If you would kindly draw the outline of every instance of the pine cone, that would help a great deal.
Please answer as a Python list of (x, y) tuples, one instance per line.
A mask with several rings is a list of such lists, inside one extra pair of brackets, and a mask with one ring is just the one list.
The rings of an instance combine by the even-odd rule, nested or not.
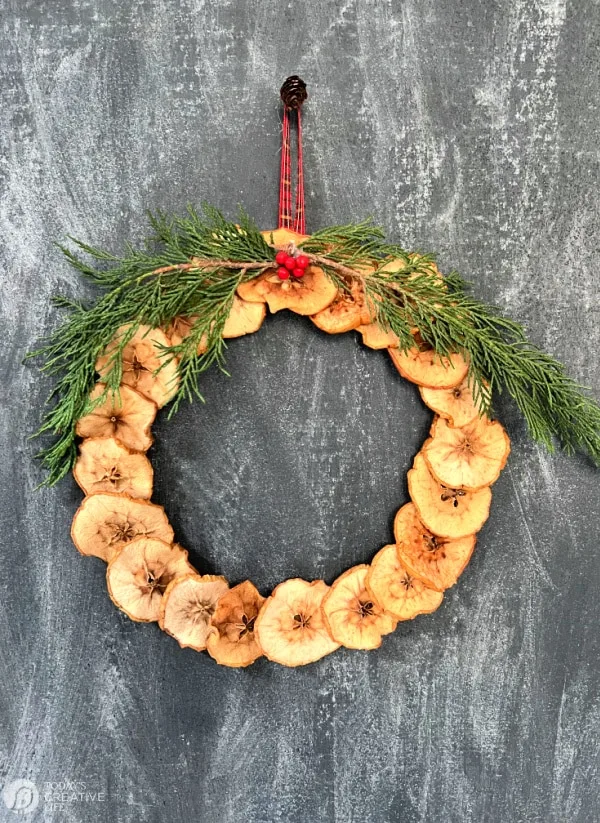
[(291, 109), (299, 109), (307, 98), (306, 85), (302, 79), (296, 75), (287, 78), (280, 89), (280, 94), (285, 106)]

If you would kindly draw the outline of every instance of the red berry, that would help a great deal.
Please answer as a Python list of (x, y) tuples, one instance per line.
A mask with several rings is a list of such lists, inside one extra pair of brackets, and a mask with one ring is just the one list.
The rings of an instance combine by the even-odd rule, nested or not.
[(299, 278), (303, 277), (305, 273), (305, 269), (303, 268), (297, 267), (292, 270), (293, 277)]
[(305, 269), (307, 268), (310, 262), (308, 257), (305, 255), (300, 254), (296, 259), (296, 266), (300, 268)]
[(278, 277), (282, 280), (288, 279), (290, 275), (289, 271), (286, 267), (282, 266), (277, 269), (277, 273)]
[(296, 261), (295, 257), (286, 254), (286, 258), (283, 265), (288, 269), (291, 271), (292, 270), (297, 267), (296, 266)]
[(283, 266), (288, 256), (285, 251), (278, 251), (275, 257), (275, 261), (276, 261), (278, 265)]

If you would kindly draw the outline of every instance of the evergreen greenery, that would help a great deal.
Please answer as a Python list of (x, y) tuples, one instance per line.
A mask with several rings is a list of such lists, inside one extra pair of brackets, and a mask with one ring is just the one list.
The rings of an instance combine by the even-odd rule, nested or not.
[[(28, 357), (42, 359), (41, 369), (56, 379), (46, 414), (35, 436), (52, 435), (52, 442), (38, 453), (47, 472), (44, 484), (53, 486), (71, 469), (77, 456), (75, 426), (78, 419), (92, 409), (88, 397), (96, 380), (95, 361), (122, 325), (130, 326), (111, 356), (106, 392), (117, 392), (121, 377), (121, 352), (141, 324), (165, 329), (178, 316), (195, 317), (190, 333), (181, 344), (163, 349), (164, 362), (178, 356), (180, 384), (169, 413), (174, 414), (183, 399), (201, 398), (197, 378), (214, 363), (224, 370), (223, 329), (238, 285), (274, 265), (275, 252), (243, 210), (236, 223), (226, 220), (218, 210), (206, 205), (201, 216), (190, 208), (184, 217), (149, 216), (154, 234), (141, 251), (128, 246), (121, 258), (74, 240), (79, 253), (61, 247), (69, 262), (101, 289), (101, 296), (89, 307), (59, 296), (54, 303), (69, 311), (69, 318)], [(555, 437), (569, 453), (582, 449), (600, 464), (600, 408), (566, 372), (561, 364), (528, 341), (521, 325), (503, 316), (497, 309), (474, 299), (457, 272), (439, 279), (430, 256), (410, 254), (397, 245), (386, 243), (383, 231), (367, 221), (355, 224), (330, 227), (317, 232), (301, 244), (302, 251), (322, 267), (340, 288), (349, 289), (353, 280), (359, 281), (381, 328), (395, 332), (404, 351), (416, 345), (411, 329), (417, 326), (422, 342), (443, 356), (457, 351), (469, 359), (469, 378), (481, 413), (490, 411), (493, 394), (507, 391), (523, 414), (532, 436), (552, 450)], [(199, 341), (206, 341), (206, 352), (198, 354)], [(79, 252), (84, 252), (91, 262), (80, 259)]]

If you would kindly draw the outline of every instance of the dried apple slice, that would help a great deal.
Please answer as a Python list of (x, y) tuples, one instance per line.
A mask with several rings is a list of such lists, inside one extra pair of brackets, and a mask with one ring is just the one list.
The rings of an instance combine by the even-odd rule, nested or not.
[(182, 648), (188, 647), (200, 652), (205, 649), (208, 636), (212, 630), (211, 623), (219, 598), (226, 594), (229, 588), (227, 581), (224, 577), (215, 575), (200, 575), (193, 573), (176, 577), (169, 583), (164, 592), (158, 617), (160, 628), (176, 639)]
[(422, 579), (409, 572), (399, 559), (396, 544), (389, 544), (379, 551), (373, 559), (366, 580), (366, 587), (372, 598), (380, 604), (382, 608), (397, 620), (410, 620), (418, 615), (435, 611), (442, 604), (443, 594), (427, 586)]
[[(179, 381), (177, 367), (177, 358), (166, 358), (161, 355), (162, 347), (167, 347), (172, 344), (163, 331), (142, 324), (132, 337), (125, 345), (121, 353), (122, 365), (122, 384), (129, 386), (161, 407), (171, 400), (177, 390)], [(119, 343), (129, 330), (131, 326), (122, 326), (104, 352), (97, 360), (96, 367), (102, 381), (112, 365), (112, 359)]]
[(312, 265), (307, 268), (303, 277), (280, 280), (275, 271), (270, 268), (253, 280), (242, 283), (238, 288), (238, 294), (241, 298), (250, 302), (267, 303), (271, 312), (275, 313), (283, 309), (288, 309), (300, 315), (313, 315), (321, 311), (331, 304), (337, 295), (337, 287), (321, 267)]
[(283, 248), (291, 243), (297, 246), (298, 245), (309, 237), (309, 235), (304, 235), (286, 228), (280, 228), (272, 230), (265, 230), (261, 232), (268, 244), (273, 246), (276, 248)]
[(211, 623), (214, 630), (207, 638), (207, 651), (221, 665), (232, 667), (247, 667), (263, 654), (254, 630), (256, 618), (265, 600), (250, 581), (246, 580), (231, 589), (219, 598)]
[(130, 450), (112, 437), (86, 439), (80, 444), (79, 455), (73, 470), (73, 474), (76, 481), (86, 494), (98, 492), (107, 492), (128, 495), (135, 498), (149, 499), (152, 493), (153, 479), (152, 465), (145, 455)]
[(74, 517), (71, 530), (72, 539), (81, 554), (99, 557), (107, 562), (128, 543), (141, 536), (157, 538), (170, 544), (174, 536), (163, 507), (140, 499), (134, 499), (125, 495), (102, 493), (97, 493), (86, 496)]
[[(82, 438), (103, 437), (114, 437), (130, 449), (137, 451), (146, 451), (153, 443), (150, 430), (157, 411), (156, 404), (127, 386), (121, 386), (115, 395), (109, 390), (103, 402), (90, 413), (81, 418), (76, 425), (76, 434)], [(90, 396), (91, 401), (99, 400), (107, 387), (99, 382), (94, 388)]]
[[(394, 349), (399, 346), (399, 341), (397, 335), (391, 331), (385, 331), (375, 320), (372, 312), (368, 320), (363, 321), (363, 325), (357, 326), (357, 331), (361, 334), (364, 345), (373, 349), (380, 350), (385, 348)], [(406, 268), (406, 264), (404, 260), (400, 258), (395, 258), (387, 262), (379, 268), (378, 274), (401, 271)], [(439, 281), (443, 281), (443, 278), (434, 262), (429, 262), (426, 266), (430, 273)], [(420, 257), (416, 253), (409, 255), (411, 258)], [(418, 273), (409, 275), (409, 277), (416, 277)], [(417, 328), (413, 328), (413, 333), (417, 332)]]
[(397, 621), (377, 602), (367, 590), (365, 583), (370, 566), (363, 564), (349, 569), (336, 580), (323, 600), (322, 608), (328, 630), (334, 640), (348, 648), (368, 650), (381, 646), (382, 636), (394, 631)]
[(437, 417), (434, 422), (431, 431), (432, 437), (425, 442), (422, 451), (430, 471), (437, 481), (449, 487), (474, 491), (495, 482), (506, 463), (510, 450), (509, 438), (501, 424), (486, 417), (479, 417), (462, 427), (454, 428), (449, 425), (447, 420)]
[[(367, 346), (374, 349), (381, 349), (398, 345), (398, 337), (392, 332), (385, 332), (374, 320), (374, 313), (373, 306), (368, 306), (362, 286), (359, 281), (353, 281), (350, 293), (340, 289), (334, 302), (321, 312), (311, 318), (318, 327), (329, 333), (341, 333), (352, 330), (358, 331), (362, 336), (363, 343)], [(373, 272), (373, 266), (363, 267)], [(370, 299), (380, 299), (376, 297)]]
[(231, 310), (224, 325), (222, 336), (226, 339), (238, 337), (256, 332), (261, 326), (266, 316), (266, 306), (262, 303), (251, 303), (246, 301), (235, 295), (232, 304)]
[[(380, 267), (379, 272), (384, 272), (397, 273), (405, 270), (406, 266), (406, 262), (401, 258), (393, 258)], [(435, 262), (429, 260), (424, 266), (428, 274), (430, 274), (439, 282), (443, 282), (443, 276), (440, 272)], [(409, 256), (412, 261), (421, 259), (423, 255), (413, 251)], [(409, 279), (413, 277), (421, 276), (426, 272), (414, 272), (409, 275)]]
[[(399, 342), (397, 336), (391, 331), (385, 331), (375, 320), (375, 310), (373, 305), (370, 312), (366, 304), (362, 322), (356, 327), (356, 331), (361, 334), (363, 344), (372, 349), (379, 350), (386, 348), (397, 347)], [(401, 259), (393, 259), (382, 265), (378, 270), (378, 275), (389, 271), (395, 272), (403, 268), (405, 264)], [(371, 299), (381, 300), (380, 295), (376, 295)]]
[[(236, 295), (234, 296), (231, 309), (223, 328), (222, 336), (226, 339), (238, 337), (256, 332), (262, 324), (266, 316), (266, 307), (264, 303), (251, 303), (242, 299)], [(170, 338), (172, 345), (180, 345), (189, 333), (198, 316), (194, 315), (187, 317), (182, 316), (175, 318), (167, 330), (167, 334)], [(204, 334), (196, 351), (199, 355), (204, 353), (207, 349), (206, 335)]]
[(139, 537), (123, 547), (111, 560), (107, 569), (107, 584), (110, 597), (115, 604), (133, 620), (141, 622), (152, 622), (158, 620), (162, 598), (167, 587), (175, 578), (188, 574), (193, 570), (187, 559), (187, 552), (180, 547), (151, 537)]
[(438, 591), (442, 591), (454, 585), (470, 560), (476, 541), (474, 534), (457, 539), (450, 539), (437, 536), (424, 526), (414, 504), (406, 504), (397, 513), (394, 523), (394, 531), (398, 556), (400, 561), (410, 573), (422, 579), (429, 586)]
[(269, 660), (291, 667), (304, 665), (315, 661), (336, 650), (340, 645), (331, 638), (325, 624), (320, 604), (330, 588), (321, 580), (309, 582), (297, 578), (285, 581), (277, 586), (261, 608), (255, 623), (255, 632), (264, 654)]
[(344, 333), (357, 328), (362, 324), (369, 321), (370, 315), (366, 308), (362, 288), (358, 281), (353, 281), (349, 292), (345, 289), (339, 289), (335, 299), (330, 305), (310, 318), (315, 325), (324, 332), (331, 334)]
[[(172, 346), (180, 345), (189, 334), (191, 329), (199, 315), (192, 315), (190, 316), (178, 316), (173, 320), (167, 329), (166, 333), (170, 340)], [(201, 340), (197, 348), (197, 354), (200, 355), (206, 352), (207, 348), (207, 344), (206, 335), (203, 335)]]
[(391, 349), (399, 345), (398, 337), (393, 331), (385, 331), (376, 321), (368, 324), (358, 326), (356, 330), (362, 335), (362, 340), (363, 344), (372, 349), (379, 350), (387, 348)]
[(440, 483), (430, 473), (423, 455), (419, 453), (415, 458), (413, 465), (407, 476), (410, 496), (418, 511), (420, 517), (425, 526), (438, 536), (453, 539), (469, 536), (479, 531), (488, 517), (491, 500), (491, 491), (488, 486), (474, 492), (453, 488)]
[(459, 385), (449, 389), (434, 389), (420, 386), (419, 390), (424, 403), (441, 417), (447, 419), (451, 427), (459, 427), (464, 426), (476, 419), (480, 415), (468, 380), (466, 377)]
[(468, 364), (460, 354), (454, 353), (448, 358), (438, 356), (432, 349), (423, 351), (417, 346), (404, 353), (397, 348), (389, 348), (389, 353), (395, 366), (403, 377), (421, 386), (432, 388), (452, 388), (461, 384), (468, 372)]

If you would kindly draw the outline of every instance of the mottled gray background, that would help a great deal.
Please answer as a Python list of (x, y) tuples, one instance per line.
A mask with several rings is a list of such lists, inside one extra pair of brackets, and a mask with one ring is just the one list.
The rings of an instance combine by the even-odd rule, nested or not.
[[(59, 322), (50, 294), (91, 295), (51, 243), (69, 233), (113, 250), (144, 237), (146, 207), (182, 211), (188, 201), (208, 200), (233, 216), (240, 201), (264, 228), (276, 225), (280, 126), (277, 90), (288, 73), (299, 72), (309, 84), (305, 148), (309, 229), (371, 215), (406, 246), (438, 251), (443, 268), (458, 267), (482, 295), (526, 322), (533, 339), (566, 362), (573, 374), (600, 394), (598, 286), (600, 8), (596, 0), (380, 0), (362, 3), (174, 0), (3, 0), (0, 51), (2, 309), (0, 506), (3, 570), (0, 580), (0, 783), (27, 777), (39, 785), (75, 782), (97, 798), (53, 808), (47, 800), (28, 819), (38, 821), (374, 823), (500, 822), (581, 823), (600, 820), (598, 475), (585, 459), (554, 458), (532, 445), (509, 403), (497, 404), (513, 442), (512, 457), (495, 489), (493, 510), (470, 566), (437, 613), (401, 626), (377, 652), (342, 651), (295, 672), (261, 660), (248, 671), (229, 670), (120, 614), (105, 594), (103, 563), (77, 555), (68, 528), (81, 495), (70, 478), (51, 491), (33, 491), (41, 478), (25, 436), (36, 425), (49, 384), (20, 362), (25, 351)], [(327, 338), (304, 319), (284, 313), (272, 317), (255, 336), (231, 342), (229, 379), (215, 372), (203, 380), (207, 404), (185, 408), (169, 426), (160, 420), (153, 454), (158, 490), (179, 536), (202, 571), (220, 570), (235, 582), (249, 575), (265, 590), (289, 575), (333, 577), (390, 541), (393, 512), (407, 499), (405, 473), (430, 421), (414, 387), (401, 381), (384, 354), (362, 349), (354, 335)], [(0, 804), (1, 822), (17, 819)]]

